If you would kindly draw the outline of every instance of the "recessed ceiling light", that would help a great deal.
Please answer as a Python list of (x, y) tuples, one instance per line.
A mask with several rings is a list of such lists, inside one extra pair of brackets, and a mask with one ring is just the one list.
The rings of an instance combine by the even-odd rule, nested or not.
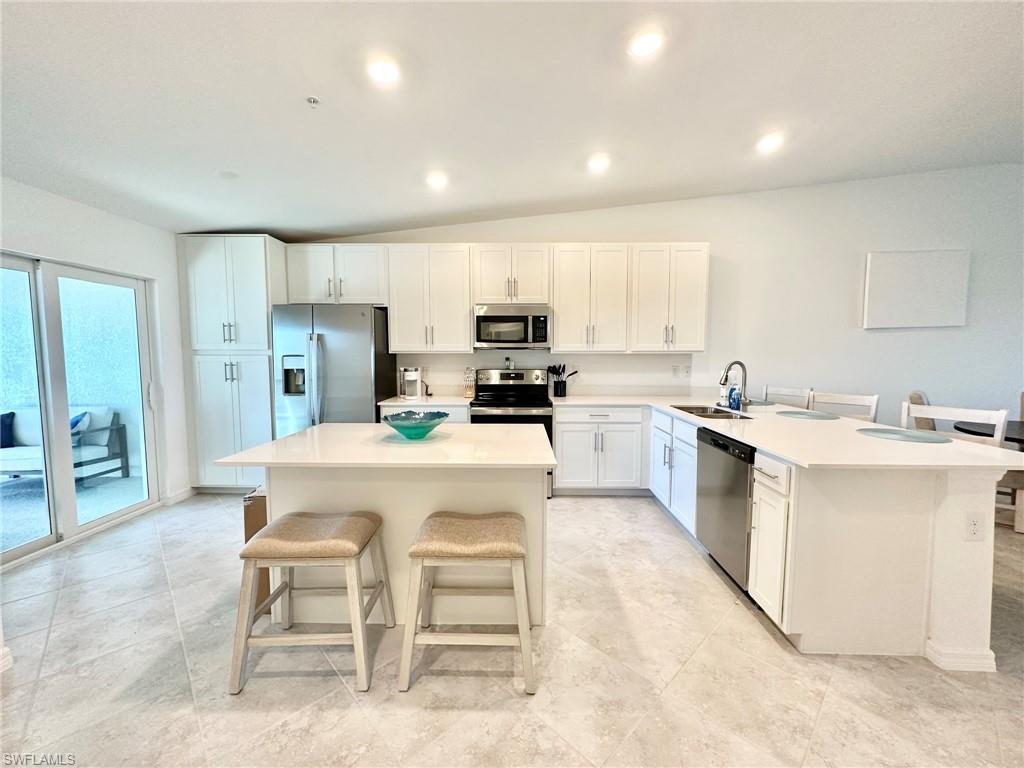
[(765, 135), (759, 139), (756, 145), (756, 149), (759, 154), (766, 155), (771, 154), (779, 150), (785, 142), (785, 135), (781, 132), (774, 132)]
[(662, 33), (658, 31), (645, 31), (635, 35), (629, 40), (627, 51), (630, 56), (636, 58), (648, 58), (656, 54), (662, 48), (664, 41), (664, 37)]
[(438, 191), (444, 190), (448, 185), (449, 181), (448, 176), (444, 173), (439, 171), (435, 171), (428, 174), (426, 178), (426, 182), (433, 190)]
[(600, 152), (590, 156), (587, 163), (587, 167), (591, 174), (598, 175), (604, 174), (609, 168), (611, 160), (607, 153)]
[(367, 72), (370, 78), (376, 83), (383, 86), (390, 86), (396, 84), (400, 78), (400, 69), (398, 65), (393, 59), (387, 58), (377, 58), (372, 60), (368, 63)]

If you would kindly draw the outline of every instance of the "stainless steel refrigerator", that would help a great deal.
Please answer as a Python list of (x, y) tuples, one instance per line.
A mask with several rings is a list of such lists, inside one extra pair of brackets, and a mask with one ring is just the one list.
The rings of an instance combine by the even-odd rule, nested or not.
[(377, 402), (395, 395), (397, 390), (396, 357), (388, 352), (387, 309), (368, 305), (289, 304), (272, 307), (274, 383), (274, 438), (280, 438), (323, 422), (375, 422), (378, 418)]

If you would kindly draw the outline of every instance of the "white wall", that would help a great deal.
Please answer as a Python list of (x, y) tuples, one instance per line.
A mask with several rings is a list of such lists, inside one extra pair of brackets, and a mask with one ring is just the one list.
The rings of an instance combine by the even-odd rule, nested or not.
[[(895, 423), (900, 402), (911, 389), (923, 389), (935, 403), (979, 407), (1007, 407), (1016, 415), (1022, 383), (1024, 336), (1024, 279), (1022, 166), (1014, 164), (961, 169), (762, 192), (482, 222), (349, 238), (355, 241), (707, 241), (711, 243), (710, 316), (707, 350), (692, 357), (692, 385), (713, 385), (723, 364), (736, 357), (745, 360), (757, 389), (762, 383), (881, 394), (880, 420)], [(865, 253), (872, 250), (964, 248), (972, 251), (968, 324), (960, 328), (865, 331), (859, 327)], [(611, 361), (565, 355), (559, 358), (581, 369), (580, 385), (636, 380), (637, 392), (672, 384), (671, 364), (687, 361), (686, 357), (620, 356)], [(437, 358), (435, 378), (442, 380), (478, 359), (470, 356)], [(431, 364), (432, 356), (401, 356), (402, 364)]]
[(0, 245), (3, 249), (27, 255), (152, 280), (153, 302), (151, 309), (155, 380), (162, 383), (162, 404), (158, 429), (159, 474), (161, 495), (166, 497), (190, 489), (189, 468), (175, 242), (174, 234), (117, 216), (6, 178), (2, 178)]

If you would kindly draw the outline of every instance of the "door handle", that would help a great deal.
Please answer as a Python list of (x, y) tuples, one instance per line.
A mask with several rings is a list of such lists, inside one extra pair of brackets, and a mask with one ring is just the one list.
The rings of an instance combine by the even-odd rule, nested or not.
[(426, 324), (424, 327), (425, 335), (425, 346), (429, 346), (429, 328)]
[(668, 446), (664, 444), (663, 445), (663, 466), (667, 466), (668, 462), (667, 456), (667, 452)]
[(344, 296), (344, 278), (338, 278), (338, 294), (339, 298)]
[(333, 284), (332, 286), (333, 279), (329, 277), (327, 280), (327, 298), (333, 298)]
[(670, 324), (670, 341), (674, 346), (675, 341), (675, 337), (674, 324)]
[(222, 325), (222, 342), (229, 342), (227, 327), (228, 329), (228, 323), (224, 322)]
[(229, 373), (229, 365), (228, 361), (223, 363), (224, 369), (224, 382), (230, 382)]
[(604, 433), (602, 432), (603, 433), (599, 433), (600, 452), (604, 453)]
[(510, 277), (506, 277), (506, 296), (510, 299), (512, 298), (511, 279)]
[(591, 343), (596, 346), (596, 325), (591, 325)]
[(590, 344), (590, 331), (591, 325), (585, 326), (586, 341), (586, 345), (589, 346)]
[(238, 367), (237, 369), (238, 364), (232, 361), (231, 365), (232, 377), (232, 381), (238, 381)]
[(668, 460), (667, 465), (669, 470), (671, 471), (674, 465), (673, 460), (673, 447), (666, 445)]
[(228, 325), (228, 340), (233, 343), (237, 341), (235, 330), (235, 323), (231, 321)]
[(598, 432), (594, 432), (594, 452), (598, 452)]
[(516, 299), (518, 298), (518, 277), (513, 278), (513, 298)]
[(435, 330), (433, 325), (431, 325), (430, 328), (430, 343), (432, 347), (434, 344), (435, 337), (434, 330)]
[(779, 474), (773, 474), (755, 465), (754, 468), (755, 472), (759, 473), (772, 480), (776, 482), (779, 478)]
[(668, 325), (665, 325), (663, 329), (663, 343), (667, 344), (668, 342)]

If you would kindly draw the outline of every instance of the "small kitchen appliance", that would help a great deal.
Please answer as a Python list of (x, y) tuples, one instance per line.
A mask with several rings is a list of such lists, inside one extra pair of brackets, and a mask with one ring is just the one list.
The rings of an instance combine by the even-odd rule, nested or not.
[(422, 384), (421, 369), (418, 367), (400, 367), (398, 371), (398, 394), (401, 399), (411, 400), (420, 398), (422, 395)]
[(551, 345), (551, 307), (544, 305), (491, 305), (477, 304), (474, 309), (474, 349), (549, 349)]

